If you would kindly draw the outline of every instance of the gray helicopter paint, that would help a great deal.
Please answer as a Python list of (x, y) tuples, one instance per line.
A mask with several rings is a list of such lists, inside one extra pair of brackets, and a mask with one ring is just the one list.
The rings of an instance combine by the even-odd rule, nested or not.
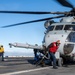
[[(64, 49), (67, 49), (65, 47), (65, 43), (67, 39), (67, 38), (71, 36), (71, 40), (68, 42), (75, 42), (75, 32), (74, 32), (67, 30), (55, 30), (51, 31), (50, 30), (47, 34), (46, 32), (45, 39), (45, 44), (47, 48), (49, 44), (55, 41), (60, 40), (62, 42), (59, 47), (58, 51), (62, 54), (65, 54), (63, 53), (67, 50)], [(74, 22), (75, 22), (75, 18), (73, 17), (65, 17), (63, 18), (62, 18), (60, 23), (54, 23), (50, 26), (64, 25), (64, 26), (67, 25), (75, 25), (75, 23), (71, 23)], [(74, 44), (68, 44), (70, 43), (66, 44), (69, 45), (69, 49), (66, 51), (69, 53), (67, 54), (74, 52), (75, 51), (74, 48)]]
[(63, 17), (61, 20), (61, 22), (68, 22), (66, 23), (71, 22), (75, 22), (75, 16), (71, 17)]
[(75, 25), (75, 23), (72, 22), (75, 22), (75, 16), (71, 17), (64, 17), (60, 20), (60, 24), (58, 21), (58, 23), (54, 23), (50, 26), (52, 26), (55, 25), (53, 26), (60, 25), (71, 25), (71, 24)]
[(47, 48), (49, 44), (58, 40), (62, 41), (61, 42), (61, 43), (58, 50), (60, 53), (64, 54), (63, 49), (64, 44), (66, 39), (70, 33), (72, 31), (66, 32), (63, 30), (59, 30), (61, 31), (51, 31), (46, 34), (45, 41), (46, 46)]

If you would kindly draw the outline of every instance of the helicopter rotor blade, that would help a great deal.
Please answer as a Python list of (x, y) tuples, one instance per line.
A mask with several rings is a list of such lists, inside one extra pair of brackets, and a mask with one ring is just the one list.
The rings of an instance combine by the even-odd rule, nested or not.
[(69, 14), (69, 12), (43, 12), (39, 11), (41, 12), (37, 11), (1, 11), (0, 9), (0, 13), (4, 13), (17, 14), (35, 14), (39, 15), (46, 14), (58, 14), (56, 15), (63, 14)]
[(41, 12), (35, 11), (1, 11), (0, 9), (0, 13), (5, 13), (18, 14), (64, 14), (61, 12), (43, 12), (39, 11)]
[(43, 12), (39, 11), (41, 12), (35, 11), (1, 11), (0, 9), (0, 13), (5, 13), (18, 14), (50, 14), (52, 12)]
[(62, 5), (66, 7), (74, 8), (74, 6), (66, 0), (55, 0), (58, 2)]
[(48, 18), (40, 19), (31, 21), (19, 23), (9, 25), (3, 26), (0, 28), (5, 28), (15, 26), (26, 24), (31, 23), (37, 22), (44, 21), (51, 19), (64, 17), (64, 15), (60, 15), (62, 16), (57, 16)]

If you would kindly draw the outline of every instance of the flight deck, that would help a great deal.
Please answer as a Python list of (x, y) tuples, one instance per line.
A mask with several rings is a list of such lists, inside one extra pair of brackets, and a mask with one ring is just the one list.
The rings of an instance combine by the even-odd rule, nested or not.
[(68, 66), (62, 67), (58, 67), (58, 69), (53, 69), (52, 66), (48, 66), (48, 65), (44, 67), (38, 66), (40, 65), (37, 66), (32, 63), (34, 62), (32, 57), (8, 57), (4, 59), (6, 60), (4, 61), (0, 61), (0, 75), (55, 75), (53, 74), (58, 75), (75, 75), (75, 65), (73, 64), (69, 64)]

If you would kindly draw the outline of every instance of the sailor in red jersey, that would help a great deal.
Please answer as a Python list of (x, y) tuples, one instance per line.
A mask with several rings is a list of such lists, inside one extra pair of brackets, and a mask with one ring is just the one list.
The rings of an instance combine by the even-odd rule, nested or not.
[(56, 64), (56, 59), (55, 54), (60, 44), (60, 40), (55, 41), (57, 42), (52, 42), (48, 47), (49, 52), (50, 56), (51, 60), (52, 58), (53, 64), (53, 68), (56, 69), (57, 69)]

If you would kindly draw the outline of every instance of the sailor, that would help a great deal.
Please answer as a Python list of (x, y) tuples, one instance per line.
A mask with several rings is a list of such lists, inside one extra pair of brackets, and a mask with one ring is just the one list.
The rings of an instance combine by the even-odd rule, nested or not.
[(38, 49), (34, 49), (34, 61), (37, 61), (38, 59), (37, 55)]
[(57, 42), (52, 42), (48, 47), (49, 52), (50, 56), (51, 59), (50, 60), (52, 59), (53, 63), (53, 68), (56, 69), (57, 69), (56, 64), (56, 59), (55, 54), (60, 44), (60, 40), (55, 41)]
[(0, 56), (2, 57), (2, 61), (4, 61), (4, 49), (2, 44), (0, 47)]

